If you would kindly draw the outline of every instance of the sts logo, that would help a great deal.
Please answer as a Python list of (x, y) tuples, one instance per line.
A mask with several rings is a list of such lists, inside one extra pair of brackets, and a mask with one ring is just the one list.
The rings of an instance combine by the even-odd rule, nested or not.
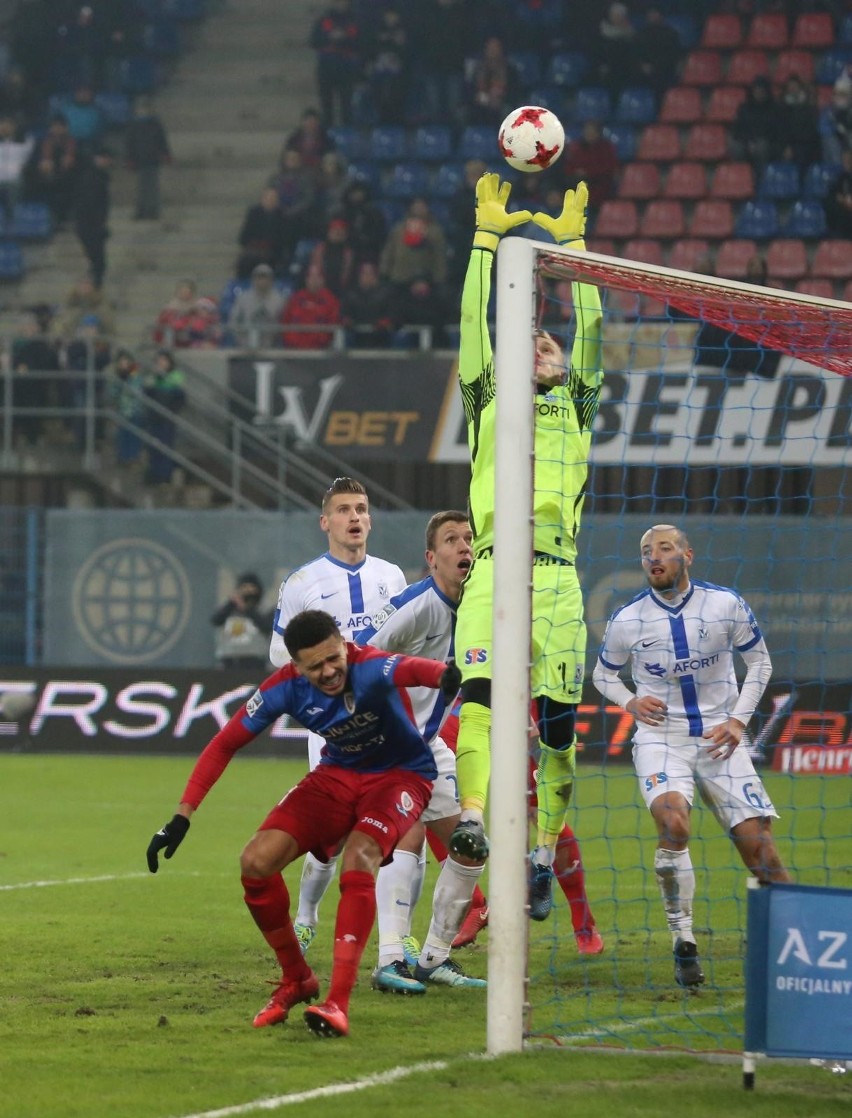
[(480, 648), (470, 648), (464, 651), (463, 661), (465, 665), (485, 664), (488, 660), (488, 650)]

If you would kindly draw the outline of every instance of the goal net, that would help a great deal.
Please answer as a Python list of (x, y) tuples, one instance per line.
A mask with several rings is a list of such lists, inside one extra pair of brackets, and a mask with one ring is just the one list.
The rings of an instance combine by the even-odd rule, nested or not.
[[(513, 238), (506, 238), (498, 252), (496, 337), (497, 427), (492, 772), (490, 802), (488, 1046), (491, 1052), (514, 1050), (524, 1042), (740, 1051), (743, 1025), (746, 871), (729, 839), (696, 794), (690, 849), (696, 877), (694, 925), (707, 982), (695, 993), (674, 983), (671, 941), (654, 872), (655, 827), (638, 789), (631, 762), (632, 718), (603, 699), (590, 683), (592, 670), (607, 617), (646, 585), (639, 561), (639, 536), (653, 523), (674, 523), (685, 530), (695, 551), (693, 577), (736, 588), (756, 613), (773, 659), (773, 676), (744, 740), (779, 814), (773, 829), (781, 857), (798, 883), (849, 886), (852, 850), (848, 809), (852, 746), (848, 677), (852, 654), (852, 499), (848, 449), (852, 440), (852, 305)], [(598, 957), (578, 955), (569, 904), (556, 881), (553, 910), (539, 923), (524, 914), (531, 833), (526, 805), (532, 575), (532, 387), (535, 331), (543, 327), (559, 336), (570, 354), (574, 331), (572, 281), (597, 285), (603, 304), (603, 390), (594, 430), (577, 565), (584, 596), (588, 643), (583, 701), (577, 712), (578, 770), (568, 820), (579, 841), (589, 903), (606, 948)]]

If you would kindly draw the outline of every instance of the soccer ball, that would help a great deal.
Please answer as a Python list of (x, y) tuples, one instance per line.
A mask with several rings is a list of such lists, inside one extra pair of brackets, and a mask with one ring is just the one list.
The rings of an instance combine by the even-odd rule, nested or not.
[(564, 147), (565, 138), (563, 126), (553, 112), (540, 106), (523, 106), (516, 109), (505, 118), (499, 130), (498, 145), (501, 153), (511, 167), (524, 172), (539, 172), (551, 166), (561, 153)]

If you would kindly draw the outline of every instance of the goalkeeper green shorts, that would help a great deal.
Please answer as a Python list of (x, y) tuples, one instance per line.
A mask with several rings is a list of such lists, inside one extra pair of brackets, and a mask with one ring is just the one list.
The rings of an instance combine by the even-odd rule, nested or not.
[[(577, 704), (581, 702), (587, 638), (586, 628), (583, 618), (583, 600), (575, 566), (550, 562), (533, 564), (532, 570), (533, 594), (532, 602), (531, 693), (533, 697), (547, 696), (559, 702)], [(476, 558), (464, 583), (458, 611), (454, 645), (456, 660), (464, 680), (476, 678), (492, 678), (493, 648), (493, 558)]]

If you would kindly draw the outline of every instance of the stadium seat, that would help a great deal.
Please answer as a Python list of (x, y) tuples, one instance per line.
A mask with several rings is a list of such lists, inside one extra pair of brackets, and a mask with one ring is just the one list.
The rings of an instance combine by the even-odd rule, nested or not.
[(150, 93), (154, 89), (157, 83), (157, 69), (154, 59), (148, 55), (140, 54), (121, 59), (117, 66), (119, 90), (131, 95)]
[(675, 29), (679, 36), (681, 47), (686, 51), (691, 50), (697, 45), (700, 36), (698, 23), (695, 16), (688, 12), (681, 10), (668, 13), (665, 21)]
[(834, 25), (831, 15), (826, 12), (800, 12), (795, 20), (791, 38), (791, 47), (812, 50), (826, 49), (834, 45), (835, 39)]
[(408, 202), (402, 199), (381, 198), (376, 200), (376, 205), (384, 217), (387, 228), (390, 229), (396, 224), (404, 218)]
[(634, 126), (615, 123), (606, 126), (603, 130), (603, 135), (613, 143), (616, 149), (619, 161), (623, 164), (634, 159), (637, 149), (637, 134)]
[(383, 184), (383, 193), (386, 198), (393, 199), (411, 199), (415, 197), (428, 195), (431, 187), (430, 178), (427, 166), (420, 162), (411, 160), (399, 163), (393, 167)]
[(646, 238), (633, 238), (625, 242), (620, 255), (628, 259), (659, 266), (663, 265), (663, 255), (662, 246), (659, 240)]
[(769, 55), (764, 51), (744, 50), (733, 52), (729, 60), (725, 80), (729, 84), (737, 84), (749, 86), (759, 77), (770, 77)]
[(803, 240), (796, 238), (784, 238), (773, 241), (767, 248), (766, 259), (768, 274), (773, 279), (786, 281), (802, 279), (806, 274), (808, 269), (807, 251)]
[(582, 123), (592, 120), (603, 122), (607, 121), (612, 115), (611, 95), (608, 89), (600, 86), (583, 86), (576, 90), (572, 113), (572, 120)]
[(614, 119), (618, 122), (627, 124), (642, 125), (651, 123), (657, 118), (656, 100), (652, 91), (646, 87), (628, 87), (623, 90), (619, 96), (616, 106)]
[(766, 164), (760, 178), (758, 193), (759, 197), (779, 201), (793, 199), (799, 197), (800, 191), (799, 169), (795, 163), (787, 161), (773, 161)]
[(840, 298), (847, 303), (852, 303), (852, 280), (848, 280), (843, 287)]
[(628, 239), (637, 235), (638, 227), (638, 213), (636, 205), (632, 200), (614, 199), (608, 199), (601, 204), (593, 230), (595, 237), (618, 239)]
[(496, 130), (490, 126), (474, 125), (467, 125), (462, 130), (456, 149), (455, 157), (462, 160), (473, 159), (483, 159), (487, 161), (493, 160), (497, 154)]
[(537, 52), (528, 50), (521, 51), (510, 51), (507, 56), (517, 72), (521, 84), (525, 89), (534, 86), (542, 80), (542, 71), (541, 60)]
[(638, 235), (643, 238), (651, 238), (670, 239), (683, 237), (685, 233), (685, 222), (683, 206), (679, 200), (667, 199), (659, 199), (650, 202), (646, 205), (639, 222)]
[(24, 259), (21, 247), (17, 242), (9, 241), (0, 243), (0, 280), (14, 281), (20, 279), (24, 273)]
[(674, 242), (669, 255), (668, 266), (674, 269), (703, 273), (707, 272), (710, 259), (710, 244), (706, 239), (694, 238), (688, 238)]
[(687, 134), (683, 149), (684, 159), (711, 162), (717, 162), (726, 158), (728, 153), (727, 144), (727, 131), (721, 124), (709, 123), (699, 123), (691, 126)]
[(750, 239), (727, 240), (720, 246), (716, 256), (715, 267), (716, 274), (723, 278), (742, 280), (747, 276), (748, 262), (754, 257), (758, 250), (755, 241)]
[(777, 207), (773, 201), (755, 199), (746, 201), (742, 206), (735, 222), (734, 233), (737, 238), (760, 240), (777, 237), (779, 233), (779, 225)]
[(753, 197), (755, 193), (754, 172), (751, 164), (744, 161), (730, 161), (719, 163), (713, 172), (709, 193), (711, 197), (739, 201)]
[(587, 251), (604, 255), (614, 256), (616, 252), (615, 242), (609, 238), (591, 237), (593, 238), (586, 238), (586, 242)]
[(620, 321), (635, 321), (640, 315), (640, 297), (638, 293), (616, 288), (606, 288), (602, 300), (604, 310), (607, 317)]
[(839, 44), (848, 45), (852, 45), (852, 11), (845, 15), (841, 21), (838, 37)]
[(722, 56), (718, 51), (694, 50), (688, 54), (684, 63), (680, 79), (682, 85), (715, 87), (723, 82)]
[(735, 119), (739, 108), (746, 96), (745, 87), (732, 85), (720, 85), (712, 90), (703, 118), (709, 123), (731, 124)]
[(791, 77), (798, 77), (806, 83), (814, 83), (816, 67), (814, 52), (799, 50), (786, 50), (778, 53), (773, 70), (773, 81), (777, 86), (781, 86)]
[(238, 295), (250, 288), (250, 280), (231, 279), (225, 284), (218, 301), (219, 314), (221, 322), (226, 322)]
[(544, 83), (530, 88), (527, 94), (528, 104), (540, 106), (549, 109), (562, 119), (566, 116), (566, 103), (567, 97), (564, 89), (556, 85)]
[(820, 199), (824, 198), (835, 178), (842, 172), (841, 165), (821, 162), (812, 164), (808, 167), (803, 180), (803, 198)]
[(358, 127), (369, 127), (375, 125), (378, 121), (378, 113), (370, 87), (364, 84), (355, 86), (350, 102), (350, 123)]
[(792, 206), (784, 226), (784, 233), (786, 237), (793, 237), (809, 239), (816, 239), (826, 236), (826, 217), (822, 203), (814, 199), (799, 199)]
[[(694, 86), (680, 86), (669, 88), (664, 94), (659, 115), (660, 123), (677, 124), (692, 124), (702, 119), (702, 98), (700, 90)], [(650, 123), (649, 120), (642, 123)]]
[(407, 158), (408, 152), (407, 130), (402, 126), (386, 125), (377, 125), (372, 128), (367, 138), (366, 151), (368, 157), (379, 162), (389, 162), (396, 163)]
[(131, 100), (127, 93), (119, 91), (101, 91), (95, 95), (95, 103), (102, 113), (108, 127), (122, 127), (129, 122), (131, 115)]
[(451, 158), (453, 146), (453, 139), (451, 130), (448, 126), (438, 125), (424, 125), (416, 128), (414, 132), (410, 150), (412, 157), (424, 161), (442, 161)]
[(831, 280), (824, 278), (807, 277), (796, 282), (794, 289), (797, 293), (816, 296), (822, 298), (834, 298), (834, 288)]
[(696, 202), (688, 227), (688, 236), (692, 238), (705, 238), (709, 240), (719, 240), (732, 236), (734, 223), (732, 205), (728, 200), (707, 198)]
[(670, 124), (652, 124), (645, 127), (640, 136), (637, 148), (637, 159), (652, 162), (663, 163), (676, 161), (681, 158), (680, 143), (680, 135), (677, 127)]
[(368, 159), (362, 160), (351, 160), (349, 164), (349, 173), (351, 178), (367, 183), (373, 191), (377, 191), (380, 186), (381, 177), (379, 164), (372, 160)]
[(464, 173), (463, 166), (458, 163), (443, 163), (435, 171), (431, 184), (430, 195), (437, 198), (449, 198), (456, 194), (464, 182)]
[(589, 68), (589, 61), (582, 52), (557, 52), (551, 58), (546, 71), (546, 82), (559, 86), (568, 87), (575, 87), (580, 85)]
[(749, 48), (771, 51), (781, 51), (788, 45), (789, 37), (789, 31), (787, 17), (779, 12), (758, 12), (753, 16), (746, 36), (744, 45)]
[(36, 240), (49, 238), (53, 231), (53, 221), (50, 209), (44, 202), (22, 202), (15, 205), (6, 229), (6, 234), (11, 238), (26, 240)]
[(659, 196), (661, 184), (661, 177), (659, 169), (655, 163), (633, 162), (623, 168), (618, 187), (618, 194), (619, 198), (638, 199), (649, 199)]
[(705, 21), (700, 41), (701, 47), (705, 49), (720, 50), (734, 50), (741, 44), (743, 36), (742, 25), (739, 17), (735, 14), (721, 13), (708, 15)]
[(827, 50), (819, 56), (816, 67), (815, 79), (819, 86), (832, 86), (852, 62), (852, 49), (848, 46), (841, 46)]
[(701, 163), (683, 161), (670, 165), (666, 179), (663, 193), (664, 197), (689, 200), (701, 198), (707, 195), (707, 182), (705, 166)]

